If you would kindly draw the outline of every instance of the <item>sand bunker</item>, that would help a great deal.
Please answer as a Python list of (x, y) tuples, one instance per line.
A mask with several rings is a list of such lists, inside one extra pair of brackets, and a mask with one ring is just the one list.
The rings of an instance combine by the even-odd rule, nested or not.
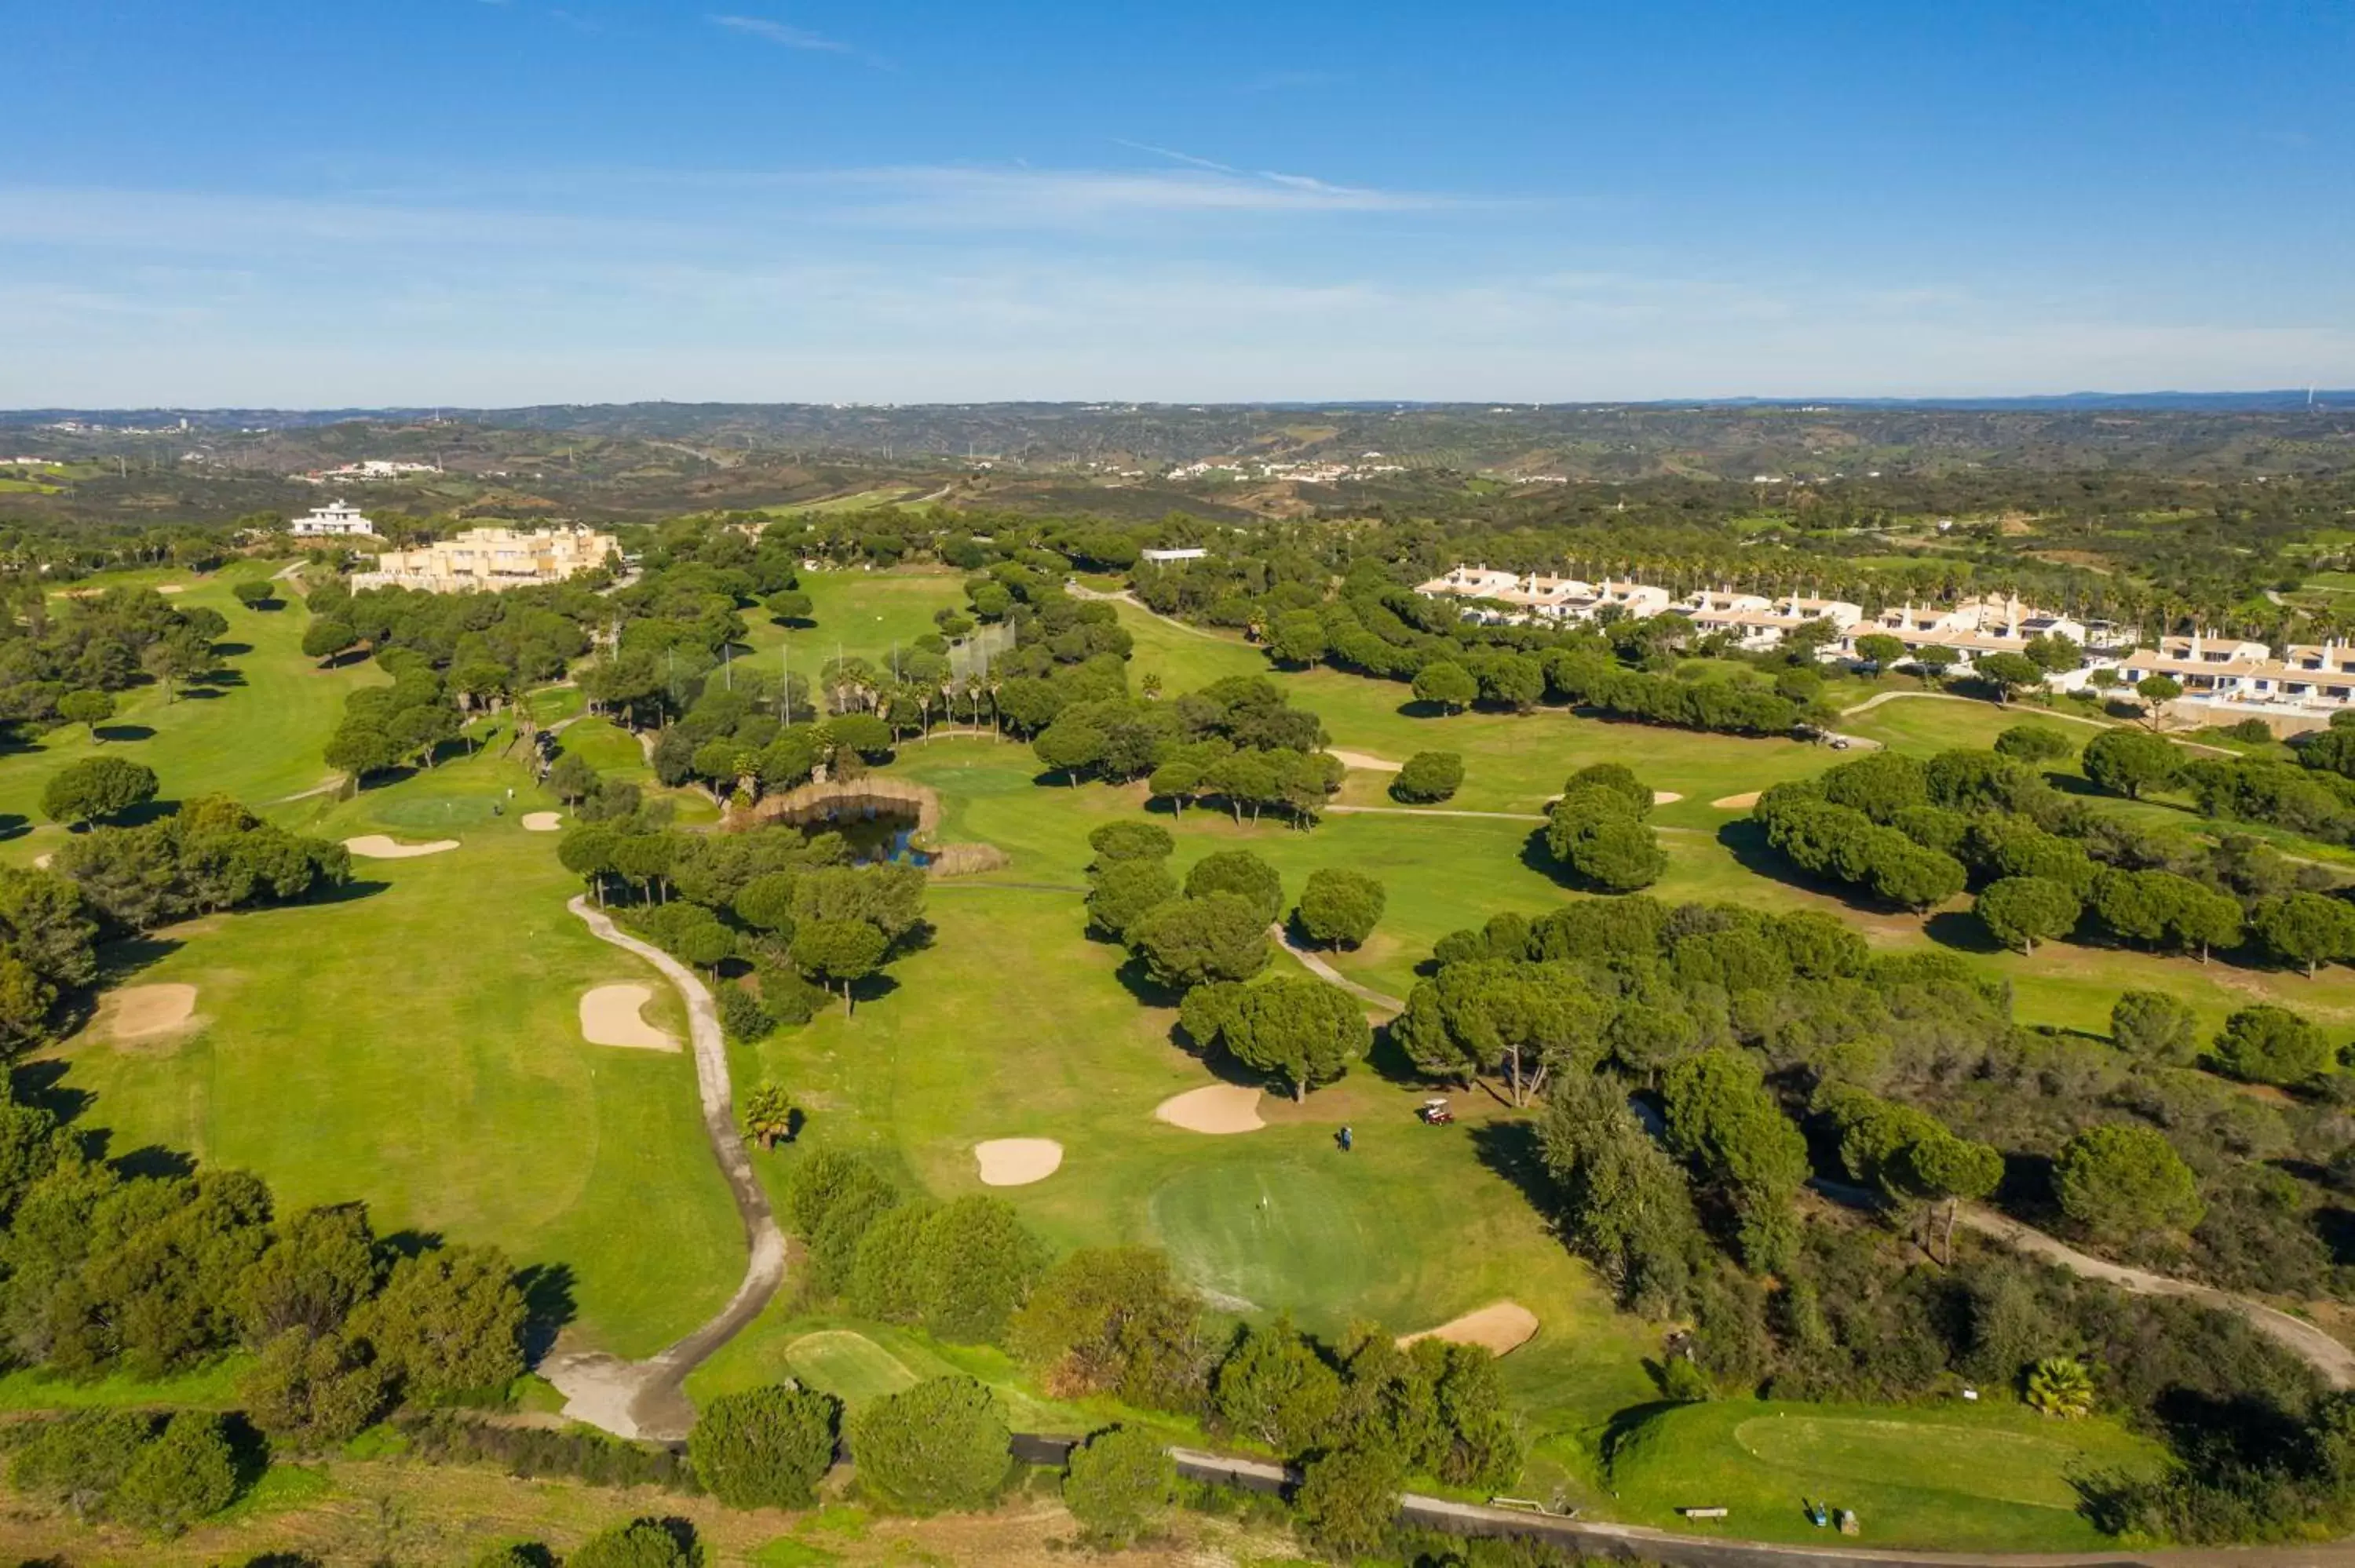
[(1475, 1310), (1432, 1330), (1401, 1337), (1398, 1341), (1402, 1346), (1425, 1339), (1435, 1339), (1453, 1343), (1477, 1346), (1502, 1357), (1525, 1343), (1539, 1330), (1539, 1320), (1529, 1309), (1511, 1300), (1502, 1300)]
[(197, 993), (193, 984), (164, 983), (123, 988), (108, 994), (101, 1011), (101, 1022), (116, 1040), (133, 1040), (166, 1033), (186, 1024), (192, 1016)]
[(453, 840), (441, 840), (417, 844), (402, 844), (386, 835), (369, 834), (344, 840), (344, 846), (354, 854), (363, 858), (387, 860), (410, 858), (433, 854), (457, 849), (460, 842)]
[(986, 1186), (1001, 1187), (1027, 1185), (1045, 1179), (1059, 1169), (1063, 1158), (1062, 1145), (1054, 1140), (1031, 1137), (985, 1141), (974, 1147), (980, 1180)]
[(1337, 748), (1327, 748), (1328, 754), (1339, 760), (1348, 768), (1380, 772), (1396, 773), (1402, 770), (1402, 764), (1368, 754)]
[(55, 852), (48, 852), (35, 857), (32, 863), (36, 870), (48, 870), (53, 861)]
[(581, 1028), (585, 1039), (591, 1044), (666, 1051), (678, 1051), (678, 1042), (645, 1022), (640, 1012), (655, 994), (647, 986), (629, 983), (600, 986), (582, 995), (579, 1006)]
[(1756, 805), (1761, 796), (1760, 790), (1718, 798), (1710, 803), (1714, 808), (1721, 810), (1747, 810)]
[(1684, 797), (1679, 792), (1662, 790), (1654, 790), (1652, 794), (1652, 803), (1656, 806), (1669, 804), (1681, 800)]
[(1161, 1103), (1153, 1113), (1156, 1118), (1186, 1130), (1216, 1135), (1251, 1132), (1265, 1126), (1257, 1110), (1261, 1092), (1253, 1087), (1220, 1084), (1209, 1086), (1181, 1094)]
[(165, 584), (160, 585), (157, 591), (163, 594), (171, 595), (179, 594), (186, 591), (186, 586), (180, 584)]
[(561, 814), (554, 810), (525, 813), (520, 820), (521, 825), (525, 831), (535, 832), (550, 832), (559, 831), (561, 823)]

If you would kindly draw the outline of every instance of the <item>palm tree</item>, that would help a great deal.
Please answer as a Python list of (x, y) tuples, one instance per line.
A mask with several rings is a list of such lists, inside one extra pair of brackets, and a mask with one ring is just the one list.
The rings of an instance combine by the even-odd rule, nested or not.
[(2091, 1414), (2094, 1402), (2094, 1389), (2091, 1373), (2078, 1359), (2069, 1356), (2046, 1357), (2034, 1364), (2027, 1382), (2027, 1403), (2044, 1416), (2059, 1419), (2080, 1419)]
[(793, 1135), (795, 1114), (785, 1089), (772, 1081), (763, 1080), (750, 1092), (745, 1102), (743, 1118), (746, 1132), (765, 1149), (773, 1149), (778, 1142), (789, 1140)]

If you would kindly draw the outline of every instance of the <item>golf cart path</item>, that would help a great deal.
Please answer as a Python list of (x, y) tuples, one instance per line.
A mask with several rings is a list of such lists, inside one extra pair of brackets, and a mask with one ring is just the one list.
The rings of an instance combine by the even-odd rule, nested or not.
[(1072, 581), (1066, 584), (1066, 590), (1079, 599), (1122, 603), (1187, 634), (1239, 646), (1248, 646), (1237, 639), (1176, 620), (1153, 609), (1136, 598), (1132, 590), (1124, 589), (1111, 592), (1092, 589)]
[[(2275, 1547), (2175, 1547), (2094, 1552), (1913, 1552), (1831, 1536), (1821, 1544), (1789, 1544), (1715, 1535), (1690, 1535), (1613, 1520), (1513, 1510), (1414, 1493), (1399, 1493), (1399, 1510), (1411, 1522), (1453, 1535), (1531, 1540), (1578, 1552), (1581, 1561), (1635, 1561), (1677, 1568), (1778, 1568), (1785, 1563), (1807, 1563), (1813, 1568), (1879, 1568), (1913, 1563), (1924, 1568), (2355, 1568), (2355, 1542), (2301, 1542)], [(1300, 1472), (1270, 1462), (1193, 1448), (1167, 1448), (1181, 1478), (1263, 1493), (1280, 1493), (1300, 1481)], [(1042, 1438), (1067, 1446), (1072, 1438)]]
[(2083, 1253), (2053, 1236), (1994, 1212), (1966, 1203), (1957, 1214), (1961, 1225), (2083, 1277), (2110, 1283), (2135, 1294), (2183, 1298), (2240, 1317), (2253, 1328), (2307, 1361), (2335, 1389), (2355, 1388), (2355, 1351), (2314, 1325), (2257, 1300), (2210, 1287), (2112, 1262)]
[[(1839, 717), (1846, 719), (1901, 699), (1925, 700), (1986, 705), (1982, 700), (1952, 694), (1920, 691), (1891, 691), (1880, 693), (1853, 706), (1840, 710)], [(2127, 727), (2125, 724), (2038, 707), (2013, 707), (2009, 705), (1997, 705), (2010, 712), (2017, 712), (2024, 718), (2048, 718), (2105, 729)], [(2173, 744), (2210, 755), (2226, 757), (2238, 756), (2230, 749), (2164, 735)]]
[[(1321, 809), (1327, 813), (1339, 814), (1481, 820), (1540, 823), (1549, 822), (1550, 818), (1544, 814), (1471, 810), (1339, 804), (1327, 804)], [(1685, 834), (1698, 833), (1704, 830), (1652, 822), (1651, 826), (1657, 832)], [(1859, 743), (1868, 747), (1877, 744), (1867, 741)]]
[(339, 791), (347, 782), (347, 776), (340, 772), (333, 775), (321, 783), (269, 803), (274, 805), (282, 805)]
[(622, 931), (581, 895), (568, 905), (598, 938), (641, 957), (665, 974), (687, 1004), (698, 1090), (707, 1134), (744, 1224), (750, 1255), (744, 1279), (719, 1315), (646, 1361), (631, 1362), (600, 1352), (550, 1354), (538, 1370), (566, 1396), (564, 1415), (626, 1438), (684, 1439), (694, 1417), (682, 1386), (688, 1373), (758, 1317), (784, 1278), (785, 1245), (737, 1128), (723, 1036), (713, 998), (701, 980), (667, 953)]
[[(1965, 1203), (1957, 1209), (1957, 1223), (1963, 1227), (2085, 1278), (2109, 1283), (2131, 1293), (2184, 1298), (2235, 1315), (2314, 1368), (2333, 1388), (2355, 1388), (2355, 1351), (2315, 1325), (2254, 1298), (2094, 1256), (2044, 1232), (1983, 1206)], [(1809, 1180), (1808, 1188), (1845, 1206), (1877, 1212), (1887, 1202), (1877, 1191), (1822, 1177)]]
[(1550, 820), (1542, 814), (1433, 808), (1394, 807), (1333, 804), (1321, 808), (1327, 812), (1336, 814), (1393, 815), (1425, 817), (1492, 820), (1533, 822), (1543, 822)]
[(1371, 1006), (1392, 1012), (1402, 1012), (1407, 1005), (1404, 1001), (1363, 985), (1344, 975), (1321, 956), (1295, 944), (1283, 922), (1277, 921), (1270, 924), (1269, 934), (1288, 953), (1313, 974)]
[[(2355, 1563), (2355, 1542), (2300, 1543), (2253, 1548), (2129, 1549), (2052, 1553), (1965, 1552), (1880, 1548), (1831, 1536), (1821, 1545), (1780, 1543), (1680, 1533), (1640, 1525), (1535, 1513), (1408, 1492), (1398, 1496), (1399, 1510), (1410, 1522), (1462, 1536), (1529, 1539), (1579, 1552), (1582, 1561), (1637, 1561), (1683, 1568), (1772, 1568), (1796, 1563), (1819, 1568), (1866, 1568), (1906, 1564), (1942, 1568), (2349, 1568)], [(1173, 1446), (1167, 1451), (1182, 1477), (1273, 1495), (1297, 1483), (1298, 1472), (1264, 1461)]]

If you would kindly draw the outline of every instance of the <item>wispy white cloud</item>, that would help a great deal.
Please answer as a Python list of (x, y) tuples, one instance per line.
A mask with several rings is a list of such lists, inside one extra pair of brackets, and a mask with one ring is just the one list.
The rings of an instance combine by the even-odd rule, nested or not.
[(464, 245), (496, 249), (585, 244), (661, 243), (688, 238), (686, 226), (658, 219), (623, 218), (569, 213), (206, 192), (149, 191), (99, 187), (0, 186), (0, 243), (100, 249), (130, 258), (180, 252), (265, 256), (281, 264), (329, 257), (320, 247)]
[(1199, 159), (1199, 168), (1126, 171), (988, 166), (921, 165), (838, 172), (807, 178), (844, 192), (851, 203), (837, 217), (905, 226), (1009, 228), (1052, 227), (1089, 228), (1156, 217), (1174, 219), (1222, 216), (1341, 216), (1424, 212), (1484, 203), (1444, 194), (1338, 186), (1304, 177), (1232, 173)]
[[(1742, 251), (1645, 242), (1639, 217), (1603, 236), (1554, 205), (1342, 185), (1311, 176), (1241, 171), (1188, 153), (1135, 170), (920, 165), (824, 171), (513, 170), (464, 185), (421, 172), (404, 189), (311, 197), (249, 193), (0, 186), (0, 406), (179, 403), (319, 405), (674, 398), (1443, 397), (1545, 400), (1729, 395), (1996, 393), (2078, 387), (2248, 386), (2355, 379), (2355, 313), (2323, 307), (2197, 311), (2109, 297), (2060, 300), (2021, 277), (1855, 259), (1797, 273)], [(1477, 207), (1498, 243), (1467, 251), (1457, 225), (1428, 215)]]
[(1114, 144), (1186, 164), (1226, 174), (1237, 175), (1242, 172), (1231, 165), (1153, 144), (1114, 137)]
[(709, 14), (705, 19), (713, 26), (755, 38), (778, 47), (794, 50), (839, 55), (878, 69), (890, 69), (890, 62), (855, 45), (775, 19), (739, 14)]
[(810, 51), (851, 54), (855, 52), (850, 45), (773, 19), (736, 15), (718, 14), (707, 17), (712, 25), (752, 36), (783, 48)]

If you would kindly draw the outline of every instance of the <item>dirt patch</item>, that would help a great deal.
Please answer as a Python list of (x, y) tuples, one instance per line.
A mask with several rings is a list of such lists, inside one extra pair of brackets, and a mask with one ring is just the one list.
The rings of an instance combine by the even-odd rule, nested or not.
[(412, 858), (442, 853), (459, 848), (457, 840), (439, 840), (419, 844), (403, 844), (384, 834), (369, 834), (346, 839), (343, 844), (351, 853), (363, 858), (385, 860)]
[(1020, 1138), (984, 1141), (975, 1148), (980, 1181), (986, 1185), (999, 1187), (1028, 1185), (1044, 1180), (1060, 1169), (1063, 1156), (1062, 1145), (1050, 1139)]
[(947, 878), (981, 874), (1005, 869), (1012, 865), (1012, 859), (1006, 852), (990, 843), (969, 842), (944, 845), (932, 853), (926, 865), (927, 875), (935, 878)]
[(1368, 754), (1337, 748), (1327, 748), (1328, 754), (1339, 760), (1348, 768), (1377, 772), (1394, 773), (1401, 771), (1403, 764)]
[(528, 812), (521, 816), (520, 822), (525, 831), (534, 832), (551, 832), (559, 831), (561, 824), (561, 813), (554, 810)]
[(1656, 806), (1670, 804), (1679, 801), (1684, 798), (1678, 791), (1654, 790), (1652, 794), (1652, 803)]
[(100, 1022), (115, 1040), (138, 1040), (167, 1033), (185, 1026), (192, 1018), (197, 991), (192, 984), (166, 983), (122, 988), (107, 994), (101, 1005)]
[(1752, 791), (1720, 798), (1710, 802), (1714, 809), (1732, 810), (1743, 810), (1755, 807), (1763, 791)]
[(1539, 1320), (1529, 1309), (1511, 1300), (1501, 1300), (1464, 1315), (1433, 1329), (1401, 1337), (1397, 1342), (1403, 1346), (1426, 1338), (1480, 1347), (1502, 1357), (1531, 1340), (1540, 1328)]
[(1252, 1087), (1222, 1084), (1208, 1086), (1173, 1097), (1155, 1107), (1155, 1118), (1186, 1130), (1214, 1135), (1242, 1133), (1259, 1130), (1265, 1125), (1257, 1109), (1262, 1092)]
[(676, 1039), (645, 1022), (641, 1010), (654, 997), (651, 990), (644, 985), (626, 983), (597, 987), (581, 996), (579, 1007), (581, 1027), (585, 1040), (593, 1044), (676, 1052), (680, 1046)]

